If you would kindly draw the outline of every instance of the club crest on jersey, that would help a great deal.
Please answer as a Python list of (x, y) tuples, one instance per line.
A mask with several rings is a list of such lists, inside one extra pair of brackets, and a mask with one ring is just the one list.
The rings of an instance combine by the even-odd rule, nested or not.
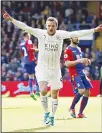
[(28, 40), (28, 44), (32, 44), (32, 41), (30, 40)]
[(46, 35), (44, 35), (44, 39), (46, 39)]
[(64, 58), (68, 58), (68, 55), (66, 54), (65, 53)]
[(56, 36), (57, 41), (58, 40), (61, 40), (61, 37), (60, 36)]

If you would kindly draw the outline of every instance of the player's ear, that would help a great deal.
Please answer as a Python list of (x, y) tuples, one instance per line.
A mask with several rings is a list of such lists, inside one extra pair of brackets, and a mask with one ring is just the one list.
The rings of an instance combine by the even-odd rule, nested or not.
[(45, 28), (47, 29), (47, 24), (45, 24)]
[(70, 41), (72, 41), (72, 38), (70, 38)]
[(45, 28), (47, 29), (48, 28), (48, 24), (46, 20)]

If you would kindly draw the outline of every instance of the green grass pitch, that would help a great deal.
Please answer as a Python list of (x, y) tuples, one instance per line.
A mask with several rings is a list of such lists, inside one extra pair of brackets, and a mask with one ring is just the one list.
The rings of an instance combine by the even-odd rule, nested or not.
[[(55, 115), (55, 126), (51, 127), (45, 127), (43, 123), (43, 115), (44, 111), (41, 105), (39, 97), (37, 101), (35, 101), (28, 96), (21, 97), (19, 96), (15, 98), (2, 97), (2, 132), (102, 132), (102, 128), (101, 123), (102, 125), (101, 112), (102, 107), (101, 109), (102, 103), (102, 98), (100, 97), (90, 97), (88, 104), (84, 112), (87, 117), (88, 118), (79, 118), (81, 119), (71, 117), (68, 111), (68, 109), (70, 106), (71, 102), (73, 98), (71, 97), (62, 98), (61, 96), (59, 99), (59, 104), (58, 109)], [(76, 107), (76, 113), (78, 113), (80, 102), (79, 102)], [(49, 99), (49, 109), (50, 107), (50, 97)]]

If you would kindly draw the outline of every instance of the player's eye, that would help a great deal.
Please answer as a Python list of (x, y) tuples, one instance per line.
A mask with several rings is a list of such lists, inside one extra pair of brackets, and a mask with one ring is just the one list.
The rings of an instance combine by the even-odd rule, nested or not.
[(55, 27), (55, 25), (52, 25), (52, 27)]

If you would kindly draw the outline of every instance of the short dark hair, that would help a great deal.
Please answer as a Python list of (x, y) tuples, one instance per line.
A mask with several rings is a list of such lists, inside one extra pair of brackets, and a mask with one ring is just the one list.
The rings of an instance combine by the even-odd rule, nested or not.
[(23, 36), (25, 37), (28, 33), (29, 32), (23, 32)]

